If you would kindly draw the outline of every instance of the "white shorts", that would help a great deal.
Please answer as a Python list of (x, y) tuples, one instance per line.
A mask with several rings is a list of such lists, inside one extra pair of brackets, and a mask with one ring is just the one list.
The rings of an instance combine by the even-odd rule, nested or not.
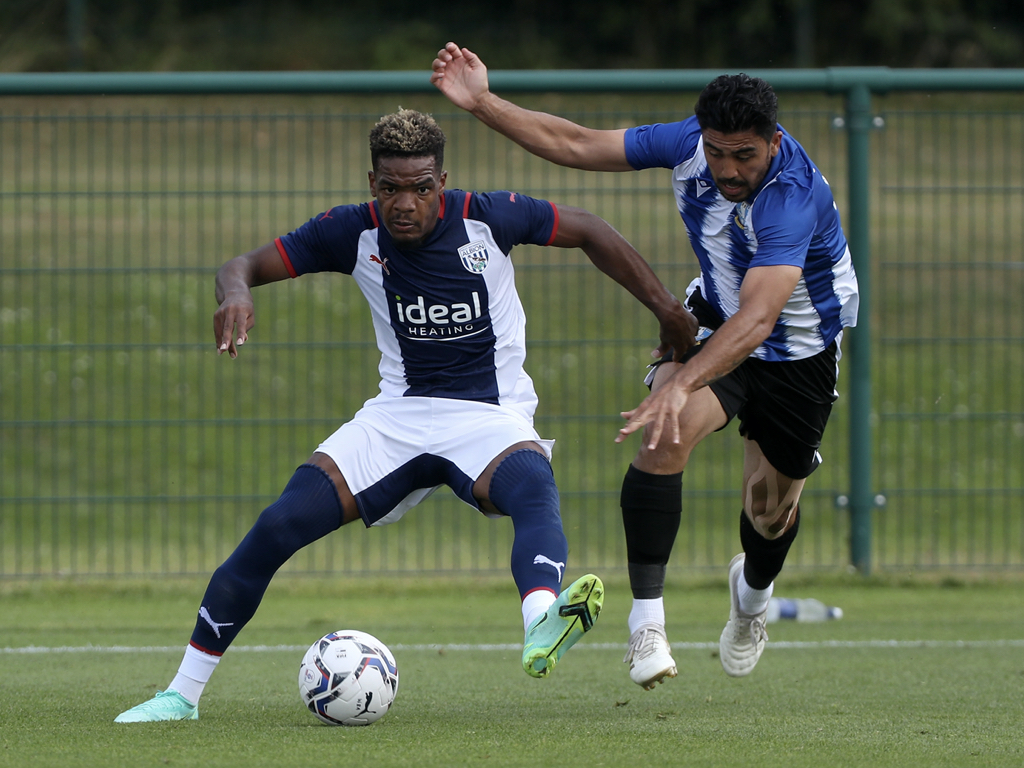
[(507, 448), (519, 442), (532, 441), (541, 446), (550, 460), (554, 440), (542, 440), (526, 417), (507, 408), (473, 401), (424, 397), (376, 398), (369, 401), (346, 423), (319, 445), (317, 451), (330, 456), (344, 476), (366, 526), (393, 523), (443, 484), (448, 485), (461, 500), (479, 510), (472, 493), (472, 485), (495, 457)]

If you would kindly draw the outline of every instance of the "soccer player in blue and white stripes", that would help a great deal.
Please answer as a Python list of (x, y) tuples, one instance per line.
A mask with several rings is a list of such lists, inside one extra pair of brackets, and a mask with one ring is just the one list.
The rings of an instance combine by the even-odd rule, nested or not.
[(720, 659), (726, 673), (735, 677), (751, 673), (768, 639), (764, 624), (769, 597), (799, 526), (799, 501), (806, 479), (822, 461), (818, 451), (833, 401), (843, 329), (856, 324), (858, 289), (851, 257), (828, 183), (797, 141), (777, 124), (777, 98), (768, 82), (741, 74), (719, 76), (701, 92), (693, 116), (678, 122), (613, 130), (592, 130), (551, 114), (523, 109), (489, 92), (485, 64), (469, 50), (449, 42), (434, 59), (432, 81), (451, 101), (534, 154), (561, 165), (599, 172), (671, 168), (672, 188), (691, 246), (700, 264), (700, 276), (688, 287), (686, 304), (700, 328), (692, 346), (677, 348), (647, 377), (653, 393), (636, 408), (622, 414), (627, 420), (616, 441), (644, 427), (643, 441), (624, 478), (621, 501), (633, 602), (629, 618), (630, 642), (626, 657), (632, 680), (647, 689), (677, 672), (665, 632), (663, 593), (666, 566), (681, 521), (681, 477), (694, 446), (737, 416), (745, 447), (740, 532), (742, 551), (729, 564), (730, 614), (720, 640)]

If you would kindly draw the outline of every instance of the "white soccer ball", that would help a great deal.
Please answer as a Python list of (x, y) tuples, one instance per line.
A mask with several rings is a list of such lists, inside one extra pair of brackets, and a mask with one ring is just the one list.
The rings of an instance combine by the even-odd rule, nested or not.
[(298, 684), (302, 701), (315, 716), (326, 724), (353, 726), (370, 724), (381, 718), (390, 708), (397, 693), (399, 678), (397, 666), (393, 655), (386, 645), (370, 634), (355, 630), (342, 630), (326, 635), (311, 645), (305, 654), (299, 669)]

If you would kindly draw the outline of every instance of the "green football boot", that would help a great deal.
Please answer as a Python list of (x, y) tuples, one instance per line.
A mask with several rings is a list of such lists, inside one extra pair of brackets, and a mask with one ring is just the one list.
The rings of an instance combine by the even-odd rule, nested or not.
[(137, 722), (149, 722), (198, 719), (198, 708), (176, 691), (172, 690), (157, 692), (155, 697), (122, 713), (115, 718), (114, 722), (122, 723)]
[(526, 633), (522, 658), (523, 667), (527, 674), (537, 678), (547, 677), (565, 652), (592, 628), (602, 609), (604, 594), (603, 582), (596, 575), (588, 574), (578, 579), (562, 592), (552, 605), (532, 623)]

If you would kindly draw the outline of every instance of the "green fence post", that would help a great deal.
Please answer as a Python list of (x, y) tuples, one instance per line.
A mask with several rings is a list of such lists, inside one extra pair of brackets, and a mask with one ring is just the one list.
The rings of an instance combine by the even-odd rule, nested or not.
[(869, 158), (869, 133), (871, 129), (871, 92), (866, 82), (851, 85), (847, 95), (848, 164), (849, 182), (849, 211), (848, 240), (857, 273), (860, 293), (858, 324), (848, 335), (850, 413), (850, 490), (849, 497), (851, 562), (862, 575), (870, 573), (873, 498), (872, 475), (870, 290), (870, 246), (868, 170)]

